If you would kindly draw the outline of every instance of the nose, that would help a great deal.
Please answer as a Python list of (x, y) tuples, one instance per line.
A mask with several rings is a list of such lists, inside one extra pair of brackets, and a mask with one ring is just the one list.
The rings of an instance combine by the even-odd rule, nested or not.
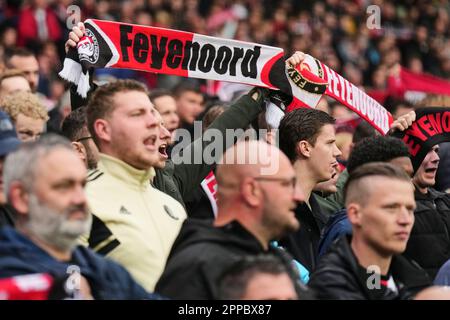
[(77, 205), (85, 205), (87, 204), (87, 200), (84, 188), (82, 184), (80, 184), (75, 187), (75, 188), (72, 199), (73, 203)]
[(334, 157), (338, 157), (342, 155), (342, 153), (340, 149), (338, 148), (336, 144), (334, 144)]
[(434, 162), (440, 161), (440, 158), (438, 152), (434, 150), (432, 153), (432, 157), (431, 161)]
[(409, 211), (406, 207), (402, 207), (399, 212), (397, 222), (401, 225), (410, 225), (413, 223), (414, 219), (414, 214)]
[(147, 127), (154, 127), (158, 125), (159, 123), (158, 119), (153, 112), (149, 112), (148, 116), (146, 118), (146, 123)]
[(160, 126), (160, 139), (165, 140), (163, 139), (167, 139), (171, 137), (171, 135), (167, 128), (162, 124)]

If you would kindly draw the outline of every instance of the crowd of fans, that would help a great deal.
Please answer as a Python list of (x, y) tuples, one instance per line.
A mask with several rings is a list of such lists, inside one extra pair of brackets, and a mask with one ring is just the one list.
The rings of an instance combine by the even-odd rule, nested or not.
[[(299, 65), (308, 52), (369, 93), (388, 90), (388, 77), (400, 64), (416, 74), (428, 73), (446, 79), (450, 78), (449, 3), (422, 1), (319, 1), (197, 0), (57, 1), (3, 1), (0, 19), (0, 167), (3, 172), (0, 199), (0, 298), (27, 298), (15, 283), (32, 274), (39, 294), (30, 289), (28, 297), (92, 299), (407, 299), (449, 298), (449, 292), (440, 286), (450, 285), (450, 210), (449, 143), (432, 146), (419, 168), (413, 168), (407, 145), (397, 138), (382, 136), (342, 104), (323, 97), (316, 109), (297, 109), (285, 115), (275, 127), (266, 116), (266, 104), (273, 94), (271, 90), (120, 69), (94, 69), (95, 85), (83, 100), (58, 76), (68, 47), (74, 47), (85, 32), (83, 23), (67, 28), (70, 5), (78, 6), (81, 20), (93, 18), (181, 30), (281, 47), (285, 50), (287, 64)], [(391, 131), (408, 129), (414, 122), (416, 104), (385, 95), (382, 102), (395, 118)], [(213, 163), (196, 159), (213, 144), (205, 136), (215, 130), (223, 135), (222, 147)], [(256, 141), (227, 141), (225, 130), (245, 130), (262, 129)], [(180, 149), (182, 130), (193, 133), (195, 120), (202, 120), (204, 134)], [(450, 107), (447, 97), (428, 96), (420, 105)], [(64, 284), (75, 279), (69, 269), (76, 265), (76, 290), (68, 290)], [(249, 155), (262, 153), (267, 157), (250, 162)], [(260, 174), (272, 164), (277, 169), (269, 175)], [(379, 11), (380, 26), (369, 16)], [(371, 275), (379, 276), (379, 281), (369, 286)]]

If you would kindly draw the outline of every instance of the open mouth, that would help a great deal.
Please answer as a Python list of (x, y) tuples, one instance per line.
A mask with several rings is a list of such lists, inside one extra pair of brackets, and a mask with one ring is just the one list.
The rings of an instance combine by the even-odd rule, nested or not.
[(167, 144), (162, 144), (159, 148), (158, 150), (160, 155), (164, 157), (164, 158), (168, 158), (167, 149)]
[(426, 171), (424, 172), (429, 173), (435, 173), (437, 170), (437, 168), (429, 168), (424, 170)]
[(156, 143), (157, 137), (156, 135), (153, 135), (149, 137), (144, 140), (144, 145), (148, 148), (153, 149), (155, 147)]

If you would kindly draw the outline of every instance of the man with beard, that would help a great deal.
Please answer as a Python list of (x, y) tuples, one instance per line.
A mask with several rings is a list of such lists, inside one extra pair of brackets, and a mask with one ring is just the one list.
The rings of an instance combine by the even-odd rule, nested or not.
[(62, 278), (69, 273), (77, 272), (81, 275), (73, 285), (85, 285), (85, 292), (92, 294), (82, 298), (109, 299), (143, 299), (153, 297), (137, 284), (123, 267), (96, 254), (89, 249), (77, 245), (77, 239), (90, 228), (92, 217), (88, 212), (84, 186), (86, 182), (86, 169), (82, 162), (65, 139), (53, 135), (49, 135), (36, 142), (25, 144), (7, 157), (4, 170), (6, 197), (17, 212), (16, 230), (6, 226), (0, 230), (0, 278), (37, 273), (46, 273), (56, 278)]
[(6, 51), (5, 56), (5, 64), (8, 69), (16, 69), (21, 71), (25, 76), (28, 82), (32, 92), (36, 92), (38, 88), (39, 78), (39, 65), (37, 60), (34, 54), (28, 50), (24, 48), (14, 48)]

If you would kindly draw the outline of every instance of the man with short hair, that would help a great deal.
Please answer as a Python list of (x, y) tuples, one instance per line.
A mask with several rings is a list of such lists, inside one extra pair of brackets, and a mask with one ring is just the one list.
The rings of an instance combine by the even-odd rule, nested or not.
[(165, 269), (156, 287), (157, 292), (174, 299), (218, 299), (219, 276), (232, 264), (245, 255), (254, 255), (262, 253), (273, 253), (289, 265), (290, 275), (298, 281), (298, 274), (293, 276), (292, 261), (283, 250), (271, 247), (270, 242), (298, 229), (300, 225), (293, 212), (297, 203), (304, 199), (300, 188), (295, 179), (295, 173), (288, 159), (275, 147), (260, 141), (241, 141), (225, 152), (216, 172), (219, 198), (218, 207), (218, 214), (213, 226), (207, 221), (196, 219), (187, 219), (173, 247)]
[(336, 170), (337, 158), (341, 153), (336, 145), (334, 124), (335, 120), (325, 112), (318, 110), (305, 108), (301, 108), (292, 111), (284, 116), (280, 123), (279, 130), (279, 140), (280, 148), (287, 156), (293, 165), (296, 173), (296, 177), (301, 183), (302, 192), (305, 196), (305, 202), (298, 206), (295, 213), (302, 226), (298, 231), (283, 239), (280, 243), (297, 260), (311, 272), (315, 269), (318, 245), (322, 228), (326, 222), (327, 218), (321, 210), (315, 196), (312, 192), (315, 186), (320, 182), (331, 179)]
[(77, 273), (78, 277), (74, 281), (74, 285), (86, 283), (94, 299), (143, 299), (153, 297), (137, 284), (123, 267), (94, 253), (89, 249), (77, 245), (79, 236), (88, 231), (93, 218), (88, 211), (84, 187), (86, 180), (86, 170), (82, 162), (72, 149), (70, 143), (64, 138), (53, 135), (49, 135), (37, 141), (25, 144), (18, 150), (9, 155), (5, 163), (4, 174), (5, 192), (8, 200), (17, 212), (16, 229), (6, 227), (0, 230), (0, 277), (3, 278), (29, 274), (46, 273), (56, 278), (62, 278), (70, 273)]
[(416, 206), (414, 199), (414, 188), (409, 177), (403, 170), (392, 164), (377, 162), (362, 165), (351, 173), (347, 182), (344, 193), (348, 217), (352, 226), (353, 236), (340, 238), (321, 259), (308, 284), (317, 294), (319, 299), (360, 299), (377, 300), (410, 299), (419, 291), (431, 285), (430, 280), (425, 271), (416, 264), (401, 256), (405, 249), (414, 223), (414, 210)]
[(157, 189), (151, 183), (155, 176), (154, 165), (160, 162), (159, 148), (162, 143), (160, 139), (161, 131), (161, 120), (149, 99), (147, 89), (140, 83), (133, 80), (119, 80), (100, 87), (92, 94), (87, 106), (88, 127), (99, 150), (99, 159), (97, 169), (90, 172), (86, 189), (90, 208), (95, 219), (88, 239), (89, 246), (98, 252), (122, 264), (144, 288), (151, 292), (163, 269), (169, 252), (186, 216), (183, 206), (173, 198)]
[[(408, 148), (404, 142), (398, 138), (386, 136), (374, 136), (376, 137), (366, 138), (355, 145), (350, 156), (347, 167), (345, 171), (346, 178), (342, 180), (339, 177), (338, 184), (339, 182), (338, 191), (339, 195), (336, 199), (343, 199), (344, 195), (344, 186), (349, 174), (364, 164), (374, 162), (387, 162), (395, 165), (404, 170), (409, 176), (413, 176), (413, 169)], [(328, 220), (326, 225), (322, 231), (321, 239), (319, 245), (319, 257), (324, 254), (335, 240), (343, 236), (351, 233), (351, 225), (348, 220), (345, 208), (334, 213)]]
[(174, 134), (180, 123), (180, 119), (177, 113), (177, 106), (176, 102), (174, 98), (169, 91), (162, 89), (156, 89), (151, 91), (149, 97), (150, 99), (161, 116), (164, 123), (164, 127), (170, 132), (171, 136), (171, 144), (173, 143), (175, 136)]
[(86, 165), (88, 169), (94, 169), (97, 167), (98, 155), (98, 149), (93, 140), (92, 136), (89, 131), (87, 125), (86, 107), (83, 106), (71, 112), (64, 120), (62, 124), (61, 131), (62, 135), (69, 139), (75, 151), (77, 152), (81, 159)]
[(176, 101), (177, 113), (180, 119), (180, 128), (189, 129), (187, 130), (193, 131), (194, 122), (197, 118), (205, 109), (204, 101), (204, 97), (200, 90), (199, 86), (193, 83), (188, 80), (184, 80), (173, 89), (173, 95)]
[(34, 94), (37, 90), (39, 81), (39, 65), (37, 60), (34, 54), (25, 48), (14, 48), (6, 50), (5, 55), (5, 66), (10, 69), (17, 69), (24, 73), (25, 77), (29, 84), (31, 89)]
[(30, 92), (19, 91), (9, 95), (3, 101), (2, 108), (11, 118), (14, 123), (19, 139), (25, 142), (28, 141), (32, 141), (37, 139), (42, 135), (45, 130), (45, 126), (46, 122), (49, 118), (45, 107), (37, 96)]
[(6, 199), (4, 191), (3, 176), (3, 172), (4, 162), (7, 155), (18, 148), (21, 142), (18, 138), (13, 124), (8, 115), (4, 112), (0, 110), (0, 227), (7, 225), (14, 226), (15, 216), (14, 211), (9, 204), (6, 203)]
[(29, 83), (25, 77), (24, 73), (19, 70), (15, 69), (7, 70), (0, 75), (0, 102), (8, 95), (17, 91), (31, 91)]

